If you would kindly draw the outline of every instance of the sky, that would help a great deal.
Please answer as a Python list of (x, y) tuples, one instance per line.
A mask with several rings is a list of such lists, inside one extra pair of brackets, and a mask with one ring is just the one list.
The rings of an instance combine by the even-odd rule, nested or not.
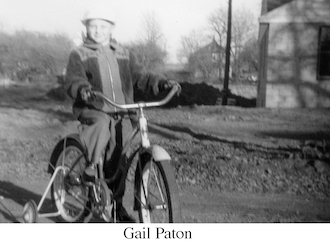
[[(157, 20), (166, 39), (167, 47), (170, 61), (176, 62), (176, 52), (180, 47), (180, 40), (182, 36), (187, 36), (193, 29), (203, 29), (208, 27), (208, 16), (217, 9), (224, 7), (227, 9), (228, 0), (106, 0), (107, 4), (114, 7), (117, 21), (114, 36), (120, 43), (129, 43), (133, 41), (138, 40), (142, 30), (144, 17), (151, 13), (155, 14)], [(104, 0), (0, 0), (0, 30), (11, 33), (17, 30), (23, 30), (44, 32), (51, 33), (65, 33), (72, 39), (79, 38), (80, 34), (84, 27), (81, 23), (82, 16), (89, 7), (98, 2), (105, 2)], [(261, 0), (232, 0), (233, 4), (233, 9), (240, 8), (245, 8), (250, 10), (255, 14), (256, 18), (260, 16)]]

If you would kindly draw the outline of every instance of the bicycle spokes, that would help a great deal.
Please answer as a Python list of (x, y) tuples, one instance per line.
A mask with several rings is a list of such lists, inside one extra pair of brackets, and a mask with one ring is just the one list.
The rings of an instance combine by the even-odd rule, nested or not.
[(141, 206), (143, 217), (147, 222), (152, 222), (156, 220), (158, 222), (165, 222), (168, 218), (168, 201), (166, 197), (165, 198), (166, 193), (164, 193), (166, 189), (163, 181), (163, 177), (160, 174), (159, 167), (155, 166), (153, 162), (150, 162), (145, 168), (142, 175), (141, 195)]

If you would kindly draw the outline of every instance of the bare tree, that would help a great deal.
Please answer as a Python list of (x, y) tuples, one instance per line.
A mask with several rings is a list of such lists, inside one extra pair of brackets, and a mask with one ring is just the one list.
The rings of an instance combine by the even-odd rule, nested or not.
[(161, 68), (164, 64), (167, 56), (166, 47), (166, 41), (164, 35), (162, 31), (159, 23), (157, 20), (154, 11), (145, 15), (144, 16), (142, 24), (142, 28), (141, 37), (139, 41), (130, 45), (131, 49), (136, 53), (137, 57), (142, 64), (142, 65), (151, 70), (156, 70)]
[(161, 43), (164, 39), (164, 35), (162, 32), (161, 27), (158, 21), (154, 12), (149, 12), (143, 16), (142, 29), (142, 39), (141, 41), (145, 43), (150, 43), (161, 44)]
[(17, 31), (13, 36), (5, 33), (0, 33), (0, 62), (2, 65), (3, 72), (6, 72), (15, 78), (22, 80), (26, 79), (28, 75), (43, 74), (58, 74), (66, 64), (68, 60), (68, 56), (69, 52), (72, 47), (71, 41), (65, 34), (45, 34), (36, 32), (22, 31)]
[(243, 48), (238, 57), (238, 58), (240, 61), (241, 62), (247, 64), (251, 71), (257, 72), (258, 71), (259, 61), (259, 51), (258, 40), (257, 36), (252, 38), (246, 42)]
[(184, 36), (181, 37), (180, 44), (181, 45), (180, 49), (178, 53), (178, 59), (183, 62), (182, 60), (188, 60), (191, 55), (199, 50), (202, 46), (206, 44), (206, 39), (208, 39), (204, 36), (202, 31), (194, 30), (192, 30), (188, 35)]
[[(232, 69), (234, 73), (238, 73), (241, 65), (239, 58), (238, 58), (243, 49), (245, 45), (257, 32), (258, 28), (256, 18), (250, 10), (244, 9), (237, 9), (233, 11), (232, 18), (232, 34), (231, 41)], [(224, 8), (220, 8), (211, 14), (209, 18), (210, 27), (216, 34), (219, 41), (220, 45), (224, 45), (226, 39), (227, 33), (227, 27), (228, 11)]]
[(211, 14), (209, 18), (209, 22), (211, 26), (211, 30), (214, 31), (218, 38), (219, 44), (222, 46), (224, 46), (226, 42), (227, 28), (227, 10), (224, 8), (219, 8)]

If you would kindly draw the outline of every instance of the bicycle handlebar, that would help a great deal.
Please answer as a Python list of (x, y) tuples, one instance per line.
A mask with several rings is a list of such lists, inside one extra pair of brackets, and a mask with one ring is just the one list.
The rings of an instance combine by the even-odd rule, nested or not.
[(118, 108), (123, 109), (135, 109), (149, 107), (156, 107), (164, 105), (170, 101), (174, 95), (178, 91), (179, 87), (179, 85), (174, 85), (171, 90), (164, 99), (154, 102), (143, 102), (128, 104), (118, 104), (111, 100), (102, 93), (97, 91), (93, 91), (93, 94), (97, 97), (99, 97), (106, 101), (108, 103)]

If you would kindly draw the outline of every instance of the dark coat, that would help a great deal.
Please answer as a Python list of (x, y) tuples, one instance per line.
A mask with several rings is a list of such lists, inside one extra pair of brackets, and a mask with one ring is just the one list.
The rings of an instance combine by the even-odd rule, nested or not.
[[(87, 103), (82, 100), (80, 96), (80, 90), (84, 87), (89, 87), (96, 91), (103, 91), (101, 76), (98, 63), (97, 54), (97, 46), (90, 43), (86, 43), (71, 52), (68, 62), (64, 88), (65, 88), (69, 96), (74, 99), (73, 110), (75, 116), (79, 118), (81, 111), (86, 107), (93, 109), (97, 109), (101, 110), (103, 106), (103, 100), (96, 100), (91, 103)], [(116, 44), (111, 43), (109, 46), (114, 52), (118, 63), (120, 77), (122, 84), (122, 89), (126, 104), (133, 103), (134, 101), (133, 87), (135, 86), (145, 92), (156, 94), (162, 89), (167, 81), (166, 77), (162, 75), (158, 75), (152, 72), (146, 71), (137, 61), (133, 53), (123, 48)]]

